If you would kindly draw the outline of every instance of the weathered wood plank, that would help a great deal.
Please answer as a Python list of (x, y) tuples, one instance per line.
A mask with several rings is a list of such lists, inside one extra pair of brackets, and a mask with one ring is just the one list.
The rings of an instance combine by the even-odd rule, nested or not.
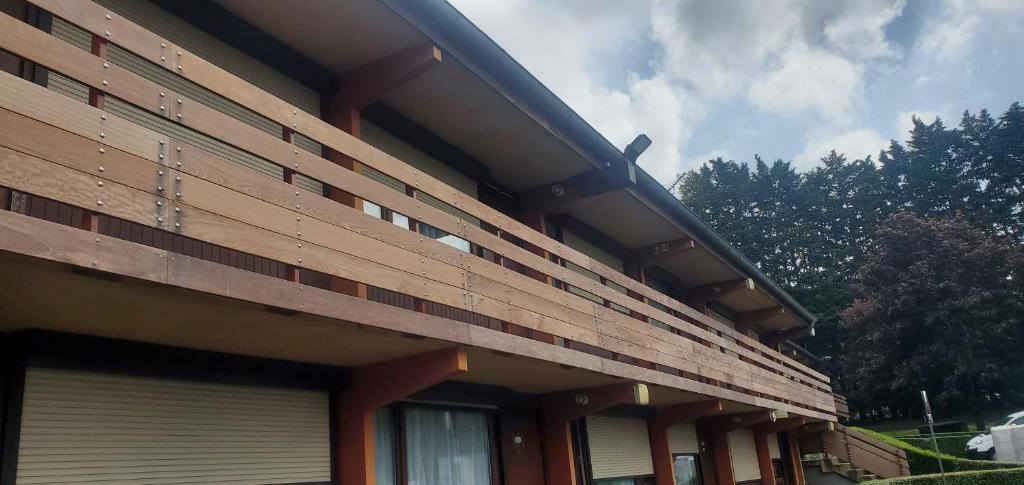
[[(644, 296), (665, 305), (756, 348), (762, 348), (761, 344), (674, 300), (632, 280), (578, 252), (542, 236), (520, 223), (470, 198), (441, 182), (418, 172), (401, 162), (267, 93), (245, 81), (169, 42), (94, 3), (65, 0), (33, 0), (36, 4), (76, 23), (96, 34), (116, 32), (106, 36), (112, 41), (186, 78), (205, 86), (217, 93), (340, 152), (386, 173), (476, 217), (487, 220), (501, 229), (599, 274)], [(780, 356), (786, 365), (822, 382), (829, 382), (828, 377), (785, 356)]]
[[(568, 299), (579, 313), (596, 312), (598, 321), (614, 322), (623, 329), (606, 325), (618, 339), (637, 342), (667, 355), (658, 354), (657, 362), (769, 394), (810, 399), (802, 394), (806, 389), (762, 369), (745, 364), (738, 366), (722, 361), (722, 355), (679, 336), (645, 325), (638, 325), (628, 317), (580, 299)], [(1, 135), (4, 145), (66, 164), (73, 168), (115, 180), (135, 188), (152, 192), (160, 182), (179, 175), (169, 168), (163, 177), (156, 175), (163, 166), (132, 157), (113, 148), (100, 156), (91, 141), (41, 124), (22, 126), (7, 114), (2, 118), (13, 130)], [(339, 250), (366, 247), (370, 251), (354, 254), (365, 259), (392, 262), (401, 261), (401, 255), (379, 251), (382, 247), (367, 245), (368, 241), (354, 241), (315, 220), (297, 225), (290, 223), (293, 213), (281, 214), (270, 219), (278, 225), (267, 226), (249, 216), (259, 213), (241, 193), (212, 193), (201, 184), (198, 191), (188, 175), (183, 175), (183, 200), (190, 204), (287, 235), (299, 228), (304, 239)], [(425, 250), (420, 236), (382, 221), (368, 218), (345, 206), (335, 203), (332, 212), (326, 209), (320, 212), (333, 216), (333, 222), (339, 226), (403, 247), (452, 264), (458, 264), (467, 255), (439, 243), (427, 241)], [(592, 328), (593, 315), (574, 313), (552, 305), (550, 301), (537, 300), (533, 295), (516, 292), (515, 304), (539, 311), (547, 316)], [(475, 265), (474, 271), (486, 270), (476, 284), (478, 292), (481, 284), (488, 285), (486, 296), (508, 294), (507, 289), (497, 285), (505, 269), (489, 263)], [(231, 185), (236, 176), (244, 176), (248, 171), (223, 160), (219, 168), (210, 166), (204, 161), (193, 160), (186, 166), (204, 173), (221, 172), (220, 179)], [(557, 291), (524, 276), (515, 274), (521, 284), (540, 295)], [(266, 178), (267, 186), (281, 185), (281, 192), (294, 188)], [(677, 355), (683, 349), (699, 354), (681, 360)], [(428, 274), (435, 278), (445, 270), (434, 265)], [(307, 202), (333, 204), (325, 199), (314, 197)], [(448, 273), (449, 285), (463, 273)], [(105, 167), (105, 173), (97, 171), (100, 161)], [(83, 153), (93, 154), (84, 158)], [(346, 217), (338, 217), (338, 211)]]
[(156, 269), (133, 277), (228, 297), (391, 330), (417, 334), (577, 367), (603, 373), (720, 397), (754, 405), (780, 408), (796, 414), (828, 420), (830, 415), (769, 401), (653, 371), (595, 357), (554, 346), (453, 321), (296, 284), (282, 280), (147, 247), (105, 236), (98, 236), (100, 245), (107, 248), (102, 254), (92, 255), (83, 253), (77, 248), (86, 247), (95, 234), (9, 212), (2, 211), (0, 217), (0, 250), (88, 267), (96, 260), (97, 269), (112, 272), (142, 266)]

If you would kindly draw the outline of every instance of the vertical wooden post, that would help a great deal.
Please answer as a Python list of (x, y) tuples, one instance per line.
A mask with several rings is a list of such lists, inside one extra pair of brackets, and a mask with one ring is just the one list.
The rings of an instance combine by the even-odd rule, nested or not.
[(756, 455), (761, 476), (761, 485), (776, 485), (774, 470), (770, 453), (770, 449), (768, 445), (768, 434), (762, 432), (754, 431), (753, 436), (755, 444)]
[(350, 388), (339, 394), (336, 410), (337, 423), (336, 442), (338, 474), (338, 485), (375, 485), (375, 411), (382, 406), (434, 385), (454, 375), (468, 371), (467, 353), (456, 347), (429, 353), (357, 368), (352, 371), (352, 380)]
[(794, 479), (794, 485), (804, 485), (806, 484), (803, 472), (802, 461), (796, 433), (792, 432), (786, 434), (789, 447), (790, 465)]
[[(643, 268), (635, 254), (632, 253), (623, 259), (624, 267), (624, 274), (629, 277), (642, 284), (645, 284), (645, 274)], [(646, 299), (639, 293), (631, 289), (627, 289), (627, 296), (646, 303)], [(630, 309), (630, 314), (632, 317), (645, 322), (649, 321), (647, 317), (641, 313)]]
[(668, 433), (668, 427), (664, 426), (658, 426), (653, 419), (648, 421), (648, 429), (655, 480), (656, 485), (675, 485), (675, 475), (670, 443)]
[(728, 439), (728, 432), (722, 429), (710, 429), (707, 435), (710, 441), (710, 447), (714, 464), (716, 479), (718, 485), (735, 485), (735, 477), (732, 462), (731, 451)]

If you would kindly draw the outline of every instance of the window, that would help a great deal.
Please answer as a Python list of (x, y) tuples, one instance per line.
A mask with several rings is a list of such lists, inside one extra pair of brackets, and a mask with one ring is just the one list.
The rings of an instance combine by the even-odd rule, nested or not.
[(490, 441), (487, 416), (479, 412), (449, 409), (410, 407), (405, 410), (405, 429), (408, 485), (489, 485), (491, 481)]
[(676, 484), (679, 485), (700, 485), (702, 482), (698, 456), (695, 454), (673, 454), (673, 466)]

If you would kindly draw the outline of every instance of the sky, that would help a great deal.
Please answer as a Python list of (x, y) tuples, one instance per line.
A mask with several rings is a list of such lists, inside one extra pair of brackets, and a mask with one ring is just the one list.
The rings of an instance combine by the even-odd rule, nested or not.
[(448, 0), (620, 150), (639, 133), (647, 133), (655, 143), (640, 157), (639, 165), (667, 185), (680, 173), (715, 157), (751, 162), (756, 154), (768, 161), (789, 160), (802, 172), (818, 165), (831, 148), (853, 159), (874, 156), (893, 139), (906, 140), (913, 115), (929, 123), (939, 116), (947, 126), (956, 125), (965, 109), (974, 113), (986, 107), (996, 116), (1024, 97), (1024, 0)]

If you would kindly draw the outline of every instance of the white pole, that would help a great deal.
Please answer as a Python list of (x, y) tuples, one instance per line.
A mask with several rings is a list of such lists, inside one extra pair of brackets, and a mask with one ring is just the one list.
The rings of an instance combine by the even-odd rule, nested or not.
[(922, 400), (924, 405), (926, 420), (928, 424), (934, 449), (937, 455), (937, 459), (942, 481), (945, 484), (946, 483), (941, 454), (938, 447), (933, 425), (934, 421), (927, 396), (926, 391), (922, 390), (921, 393)]

